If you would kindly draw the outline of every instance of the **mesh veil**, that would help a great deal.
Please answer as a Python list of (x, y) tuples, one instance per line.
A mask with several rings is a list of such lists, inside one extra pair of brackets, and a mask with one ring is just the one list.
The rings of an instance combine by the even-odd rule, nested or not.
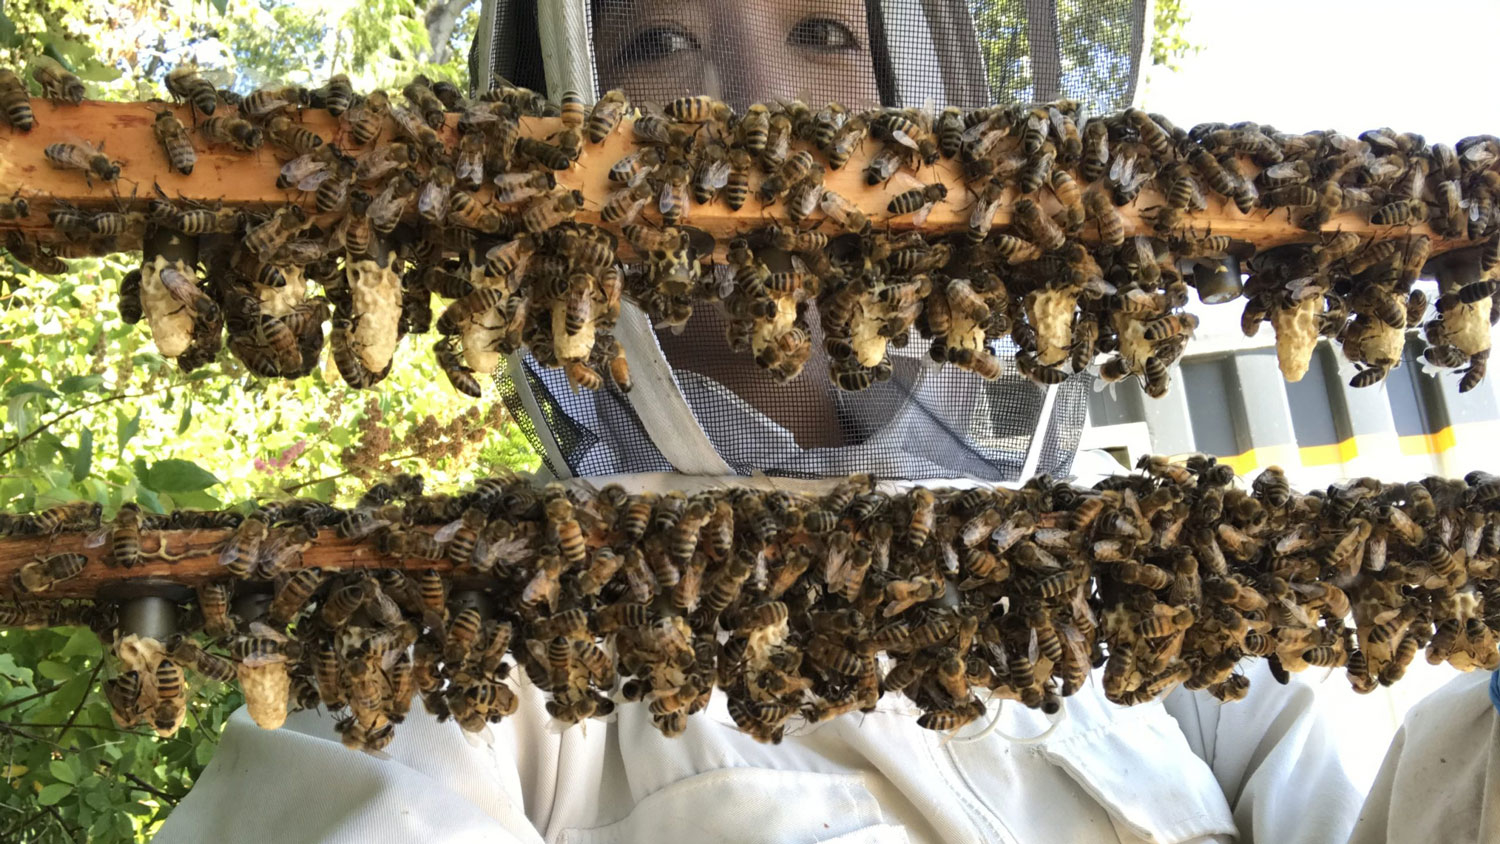
[[(850, 106), (979, 106), (1070, 97), (1094, 113), (1122, 108), (1132, 101), (1144, 46), (1147, 0), (1008, 0), (755, 0), (679, 2), (627, 0), (486, 0), (469, 67), (477, 88), (488, 88), (493, 73), (556, 98), (570, 88), (589, 98), (619, 86), (633, 99), (662, 102), (684, 94), (712, 93), (740, 109), (751, 102), (796, 98), (813, 104), (835, 100)], [(994, 344), (1004, 372), (992, 382), (956, 367), (935, 367), (927, 359), (927, 343), (913, 332), (905, 348), (891, 350), (894, 377), (859, 393), (842, 392), (832, 385), (813, 314), (815, 354), (798, 379), (782, 385), (728, 346), (717, 306), (701, 304), (681, 334), (647, 332), (645, 349), (628, 347), (633, 368), (662, 365), (708, 443), (731, 472), (811, 478), (869, 471), (882, 478), (1015, 481), (1027, 470), (1067, 475), (1082, 431), (1091, 378), (1082, 372), (1054, 389), (1052, 396), (1017, 372), (1009, 340)], [(647, 430), (630, 399), (607, 387), (595, 393), (572, 391), (560, 370), (548, 370), (524, 353), (498, 376), (502, 396), (554, 474), (586, 476), (679, 470), (657, 444), (688, 432)]]

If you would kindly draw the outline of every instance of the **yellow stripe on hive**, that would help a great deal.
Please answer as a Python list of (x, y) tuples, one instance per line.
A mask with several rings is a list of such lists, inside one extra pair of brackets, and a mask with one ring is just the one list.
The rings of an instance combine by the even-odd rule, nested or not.
[(1280, 464), (1297, 466), (1298, 450), (1294, 445), (1286, 444), (1255, 447), (1239, 455), (1220, 457), (1219, 462), (1230, 465), (1238, 475), (1243, 475), (1257, 469)]
[(1457, 438), (1454, 426), (1449, 426), (1435, 433), (1399, 436), (1399, 443), (1402, 454), (1408, 456), (1414, 456), (1439, 453), (1452, 448), (1457, 444)]
[[(1218, 455), (1218, 461), (1232, 467), (1237, 474), (1244, 475), (1271, 465), (1281, 464), (1308, 467), (1337, 465), (1350, 462), (1364, 452), (1368, 453), (1377, 451), (1375, 441), (1391, 434), (1362, 434), (1334, 443), (1299, 447), (1288, 445), (1258, 446), (1237, 455)], [(1482, 425), (1489, 431), (1495, 423), (1489, 422), (1446, 427), (1435, 433), (1400, 436), (1396, 438), (1401, 452), (1405, 457), (1438, 454), (1458, 446), (1458, 428), (1472, 428)], [(1175, 462), (1181, 462), (1188, 455), (1180, 455), (1173, 458)], [(1360, 440), (1365, 440), (1362, 450)]]

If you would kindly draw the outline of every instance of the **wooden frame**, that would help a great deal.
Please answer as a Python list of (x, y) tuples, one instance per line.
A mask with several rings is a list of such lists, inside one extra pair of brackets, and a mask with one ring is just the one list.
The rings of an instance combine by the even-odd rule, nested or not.
[[(190, 176), (172, 172), (152, 131), (155, 112), (174, 107), (185, 126), (193, 123), (188, 108), (157, 103), (122, 103), (87, 101), (76, 107), (37, 99), (32, 101), (37, 125), (28, 133), (0, 129), (0, 198), (18, 195), (32, 203), (30, 218), (6, 222), (44, 240), (55, 239), (46, 214), (58, 200), (93, 209), (142, 209), (157, 184), (170, 196), (261, 211), (298, 198), (297, 192), (277, 190), (274, 183), (286, 153), (267, 145), (252, 155), (213, 145), (194, 132), (199, 162)], [(948, 198), (934, 208), (922, 229), (937, 234), (966, 227), (973, 196), (965, 186), (956, 162), (947, 158), (914, 172), (901, 171), (885, 185), (866, 186), (862, 170), (879, 143), (868, 138), (846, 167), (828, 171), (825, 186), (853, 200), (878, 227), (911, 228), (910, 215), (892, 218), (885, 208), (891, 197), (924, 183), (943, 182), (949, 189)], [(1297, 226), (1287, 212), (1256, 209), (1246, 215), (1220, 197), (1209, 196), (1207, 210), (1186, 215), (1184, 224), (1195, 232), (1225, 235), (1254, 244), (1257, 250), (1319, 237)], [(588, 144), (574, 167), (557, 173), (558, 183), (582, 191), (586, 203), (577, 220), (599, 224), (598, 209), (614, 187), (607, 177), (609, 167), (634, 149), (627, 121), (601, 144)], [(778, 206), (764, 207), (753, 194), (743, 208), (734, 212), (721, 201), (694, 207), (684, 224), (705, 231), (719, 241), (765, 226), (781, 216)], [(48, 165), (42, 151), (52, 142), (103, 142), (106, 153), (123, 166), (115, 188), (96, 182), (90, 187), (81, 172), (56, 169)], [(1428, 225), (1392, 227), (1373, 226), (1362, 214), (1345, 212), (1334, 216), (1322, 230), (1354, 232), (1372, 240), (1416, 234), (1433, 235), (1433, 254), (1472, 243), (1435, 236)], [(1148, 186), (1132, 204), (1120, 208), (1128, 234), (1153, 234), (1149, 211), (1164, 200)], [(321, 110), (302, 111), (303, 125), (330, 140), (342, 137), (340, 123)], [(558, 119), (524, 118), (523, 132), (544, 139), (558, 131)], [(1006, 225), (1015, 189), (1009, 188), (994, 225)], [(1041, 203), (1048, 212), (1057, 210), (1056, 200), (1044, 189)], [(451, 141), (458, 115), (451, 115), (447, 141)], [(311, 209), (311, 195), (300, 198)], [(1085, 240), (1095, 235), (1090, 225)]]

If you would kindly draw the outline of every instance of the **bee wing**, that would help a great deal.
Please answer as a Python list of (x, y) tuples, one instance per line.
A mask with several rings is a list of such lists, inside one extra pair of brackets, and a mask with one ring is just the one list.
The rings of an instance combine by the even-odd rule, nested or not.
[(101, 526), (87, 536), (84, 542), (84, 547), (89, 548), (93, 548), (101, 546), (109, 539), (113, 529), (111, 526)]
[(318, 170), (318, 160), (310, 153), (298, 157), (288, 162), (281, 167), (280, 174), (283, 182), (289, 183), (298, 182), (309, 173)]
[(1315, 295), (1321, 295), (1323, 289), (1320, 280), (1317, 276), (1309, 276), (1293, 280), (1287, 283), (1288, 297), (1296, 303), (1310, 298)]
[(494, 745), (494, 734), (487, 723), (480, 731), (476, 732), (461, 729), (460, 732), (467, 743), (475, 748), (486, 749), (493, 749)]
[(491, 552), (498, 563), (514, 563), (526, 560), (531, 555), (530, 542), (524, 538), (514, 538), (494, 543), (491, 547)]
[(1291, 161), (1287, 161), (1270, 165), (1264, 170), (1265, 177), (1269, 180), (1277, 180), (1293, 178), (1298, 175), (1297, 165), (1301, 162)]
[(419, 136), (418, 125), (426, 125), (410, 109), (403, 106), (391, 106), (387, 112), (404, 135), (414, 140)]
[(190, 304), (196, 301), (201, 294), (193, 279), (172, 267), (164, 267), (159, 274), (159, 279), (162, 284), (173, 297), (183, 304)]
[(287, 638), (284, 634), (272, 627), (260, 621), (254, 621), (249, 624), (249, 632), (253, 635), (269, 637), (279, 642), (286, 642)]
[(448, 542), (453, 538), (464, 523), (462, 519), (457, 519), (445, 525), (437, 530), (433, 535), (434, 541), (440, 544)]
[(930, 202), (924, 204), (913, 213), (912, 220), (914, 226), (918, 228), (922, 227), (936, 204)]
[(705, 185), (714, 190), (722, 189), (727, 185), (730, 172), (730, 166), (727, 160), (721, 160), (710, 165), (704, 180)]
[(913, 150), (917, 150), (919, 146), (918, 142), (907, 134), (904, 130), (899, 129), (891, 130), (890, 137), (894, 141)]
[(971, 143), (977, 140), (985, 134), (991, 128), (991, 123), (988, 119), (979, 122), (968, 128), (962, 133), (961, 138), (964, 143)]
[(979, 201), (974, 204), (969, 223), (971, 228), (978, 229), (992, 221), (1001, 203), (1000, 198), (992, 202)]
[(1117, 288), (1102, 277), (1096, 275), (1088, 278), (1083, 285), (1084, 289), (1097, 294), (1107, 296), (1111, 296), (1117, 294)]
[(1034, 628), (1028, 630), (1027, 659), (1033, 663), (1037, 660), (1039, 653), (1038, 633)]
[(1048, 106), (1048, 116), (1055, 136), (1059, 139), (1063, 139), (1069, 134), (1068, 127), (1071, 119), (1062, 113), (1055, 105)]
[(1118, 183), (1129, 179), (1134, 171), (1136, 157), (1132, 154), (1122, 154), (1115, 157), (1110, 165), (1108, 176), (1110, 180)]
[(332, 175), (331, 171), (325, 169), (310, 174), (306, 177), (301, 179), (296, 183), (298, 190), (305, 192), (315, 191), (324, 182)]
[(819, 207), (828, 215), (837, 219), (842, 219), (846, 214), (846, 206), (847, 200), (833, 190), (825, 188), (819, 198)]
[(1461, 157), (1471, 163), (1477, 169), (1486, 169), (1497, 159), (1493, 150), (1486, 144), (1475, 144), (1465, 149)]
[(451, 191), (450, 187), (433, 182), (428, 182), (424, 187), (418, 199), (418, 211), (420, 215), (429, 220), (436, 220), (445, 215)]
[(1059, 626), (1062, 639), (1080, 665), (1090, 666), (1091, 662), (1090, 648), (1087, 641), (1080, 631), (1071, 624), (1064, 624)]
[(1207, 206), (1206, 197), (1197, 179), (1193, 178), (1190, 182), (1192, 188), (1191, 197), (1189, 203), (1189, 210), (1196, 212), (1206, 210)]
[(456, 179), (460, 182), (477, 183), (483, 181), (483, 156), (479, 151), (467, 154), (461, 153), (456, 163), (455, 172)]

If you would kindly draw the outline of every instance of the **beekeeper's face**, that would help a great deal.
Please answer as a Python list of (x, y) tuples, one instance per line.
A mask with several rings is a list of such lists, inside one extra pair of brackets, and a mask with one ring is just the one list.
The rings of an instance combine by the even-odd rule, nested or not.
[(850, 106), (878, 105), (879, 95), (870, 48), (864, 0), (595, 0), (594, 26), (596, 55), (603, 89), (622, 88), (632, 99), (662, 102), (686, 94), (711, 94), (740, 109), (753, 102), (795, 98), (811, 103), (837, 101)]

